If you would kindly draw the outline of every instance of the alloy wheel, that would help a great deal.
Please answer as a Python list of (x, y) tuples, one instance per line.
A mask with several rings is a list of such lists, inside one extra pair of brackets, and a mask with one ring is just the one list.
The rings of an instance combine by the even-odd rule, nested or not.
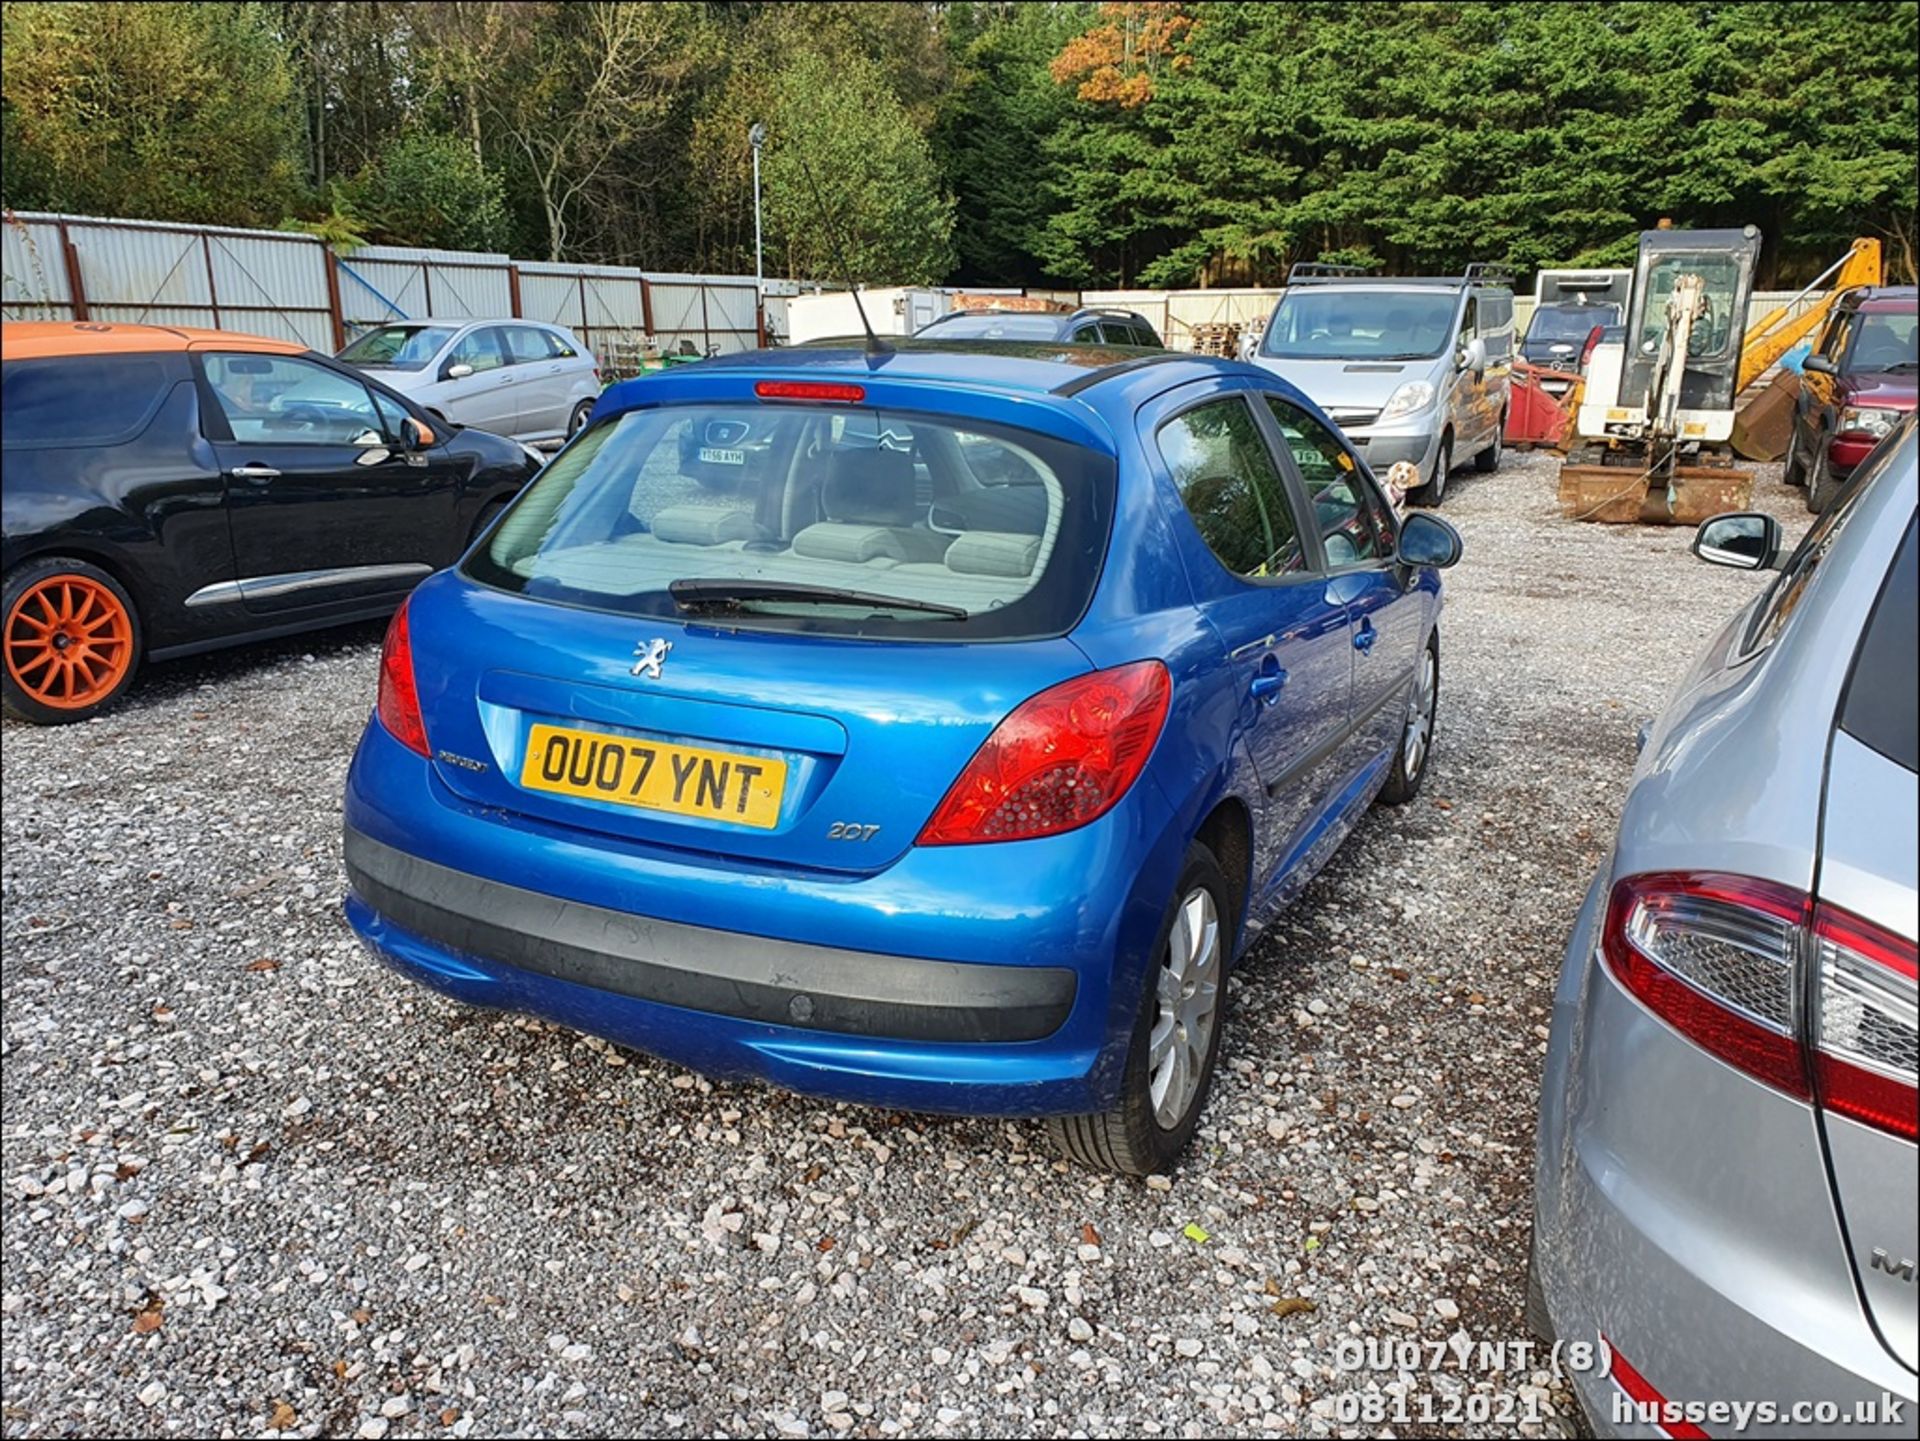
[(1409, 704), (1409, 711), (1402, 742), (1403, 771), (1409, 781), (1418, 777), (1426, 759), (1431, 742), (1437, 694), (1437, 656), (1429, 649), (1423, 653), (1423, 659), (1417, 674)]
[(1198, 886), (1183, 898), (1167, 941), (1156, 984), (1157, 1013), (1150, 1033), (1148, 1055), (1149, 1096), (1160, 1128), (1171, 1130), (1180, 1124), (1200, 1087), (1220, 1009), (1221, 957), (1221, 929), (1212, 891)]
[(5, 626), (5, 663), (9, 676), (32, 701), (55, 710), (80, 710), (110, 697), (134, 661), (133, 622), (125, 606), (111, 588), (83, 575), (55, 574), (23, 591), (7, 616)]

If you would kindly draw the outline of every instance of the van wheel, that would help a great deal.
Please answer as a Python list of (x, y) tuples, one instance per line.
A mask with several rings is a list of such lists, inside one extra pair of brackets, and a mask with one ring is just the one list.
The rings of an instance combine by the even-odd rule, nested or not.
[(107, 572), (80, 560), (48, 557), (23, 564), (6, 578), (4, 589), (4, 708), (7, 714), (40, 725), (69, 724), (98, 715), (124, 693), (137, 670), (143, 644), (137, 610), (125, 589)]
[(1494, 439), (1491, 445), (1475, 454), (1473, 462), (1477, 472), (1484, 474), (1495, 473), (1499, 468), (1503, 453), (1504, 429), (1507, 422), (1507, 415), (1503, 410)]
[(1408, 500), (1413, 504), (1425, 507), (1439, 508), (1443, 501), (1448, 477), (1452, 467), (1452, 438), (1450, 434), (1442, 439), (1436, 458), (1434, 472), (1427, 483), (1409, 492)]
[(1144, 979), (1144, 990), (1114, 1107), (1102, 1114), (1048, 1118), (1048, 1130), (1055, 1147), (1069, 1159), (1093, 1169), (1140, 1177), (1170, 1168), (1191, 1139), (1207, 1097), (1216, 1066), (1227, 1008), (1226, 970), (1233, 951), (1235, 923), (1230, 886), (1213, 853), (1196, 841), (1187, 854)]
[(1439, 650), (1436, 630), (1422, 654), (1410, 692), (1406, 718), (1389, 775), (1379, 794), (1382, 803), (1391, 805), (1406, 804), (1417, 795), (1426, 772), (1434, 735), (1439, 689)]

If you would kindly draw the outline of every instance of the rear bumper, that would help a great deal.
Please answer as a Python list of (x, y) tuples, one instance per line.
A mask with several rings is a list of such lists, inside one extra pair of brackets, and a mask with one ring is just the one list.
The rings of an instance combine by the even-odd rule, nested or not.
[[(1542, 1083), (1533, 1251), (1555, 1338), (1568, 1346), (1606, 1339), (1668, 1402), (1753, 1404), (1776, 1407), (1773, 1419), (1757, 1411), (1740, 1435), (1909, 1435), (1917, 1384), (1874, 1335), (1854, 1291), (1811, 1109), (1749, 1080), (1687, 1042), (1634, 1000), (1593, 957), (1608, 876), (1603, 869), (1573, 930), (1558, 991)], [(1598, 1437), (1670, 1435), (1639, 1424), (1617, 1379), (1596, 1369), (1570, 1374), (1584, 1414)], [(1789, 1409), (1831, 1403), (1842, 1414), (1886, 1395), (1906, 1405), (1905, 1424), (1851, 1424)], [(1708, 1420), (1710, 1434), (1731, 1434), (1733, 1427)]]
[(1076, 973), (1061, 967), (1015, 967), (906, 958), (777, 940), (657, 920), (547, 895), (455, 870), (396, 849), (350, 828), (345, 832), (345, 862), (352, 889), (365, 908), (415, 938), (454, 955), (483, 956), (525, 974), (590, 987), (616, 996), (740, 1019), (883, 1039), (943, 1042), (1036, 1041), (1058, 1030), (1072, 1010)]
[(347, 919), (370, 950), (406, 975), (469, 1004), (536, 1014), (721, 1078), (757, 1078), (795, 1091), (863, 1105), (980, 1115), (1074, 1114), (1105, 1109), (1116, 1091), (1146, 968), (1185, 845), (1157, 788), (1142, 784), (1095, 826), (1045, 841), (974, 847), (912, 848), (884, 871), (863, 877), (751, 869), (712, 858), (611, 845), (462, 802), (374, 722), (356, 754), (346, 792)]

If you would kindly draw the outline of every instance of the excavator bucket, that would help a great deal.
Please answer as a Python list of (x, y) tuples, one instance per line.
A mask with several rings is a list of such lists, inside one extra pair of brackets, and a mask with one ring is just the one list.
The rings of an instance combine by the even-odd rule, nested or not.
[(1686, 465), (1675, 467), (1670, 482), (1662, 486), (1636, 465), (1563, 464), (1559, 477), (1558, 499), (1565, 518), (1616, 524), (1630, 523), (1696, 525), (1716, 514), (1750, 508), (1754, 479), (1752, 471), (1717, 465)]

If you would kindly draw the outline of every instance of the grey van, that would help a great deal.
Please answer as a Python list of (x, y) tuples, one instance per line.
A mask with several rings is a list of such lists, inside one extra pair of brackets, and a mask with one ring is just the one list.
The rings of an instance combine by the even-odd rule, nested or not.
[(1500, 462), (1514, 348), (1513, 297), (1508, 277), (1476, 262), (1459, 277), (1376, 277), (1343, 265), (1295, 264), (1252, 360), (1298, 386), (1338, 424), (1377, 475), (1400, 460), (1414, 462), (1424, 482), (1409, 495), (1416, 504), (1440, 505), (1449, 473), (1457, 461), (1469, 456), (1481, 472), (1493, 472)]

